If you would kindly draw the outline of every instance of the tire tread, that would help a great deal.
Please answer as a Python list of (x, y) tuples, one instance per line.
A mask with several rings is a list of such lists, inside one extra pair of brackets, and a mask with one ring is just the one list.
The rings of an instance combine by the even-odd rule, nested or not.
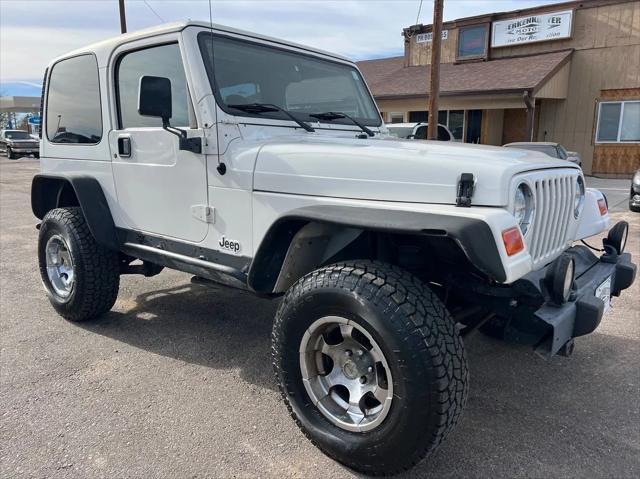
[[(76, 271), (76, 282), (82, 281), (82, 285), (75, 284), (81, 292), (76, 296), (72, 307), (61, 306), (52, 301), (53, 305), (62, 316), (71, 321), (84, 321), (102, 315), (111, 309), (115, 303), (119, 289), (119, 265), (117, 253), (97, 243), (89, 229), (80, 207), (66, 207), (50, 210), (43, 219), (43, 226), (40, 231), (41, 243), (45, 224), (53, 222), (66, 229), (77, 247), (77, 258), (74, 258)], [(43, 281), (48, 281), (46, 268), (41, 265), (40, 269)]]
[[(454, 323), (446, 309), (434, 292), (419, 279), (396, 266), (377, 261), (359, 260), (333, 264), (307, 274), (295, 283), (285, 295), (276, 314), (272, 336), (272, 352), (273, 366), (283, 399), (291, 416), (308, 439), (315, 445), (319, 447), (297, 416), (282, 385), (279, 360), (282, 345), (278, 334), (284, 317), (283, 312), (289, 303), (294, 302), (301, 296), (315, 289), (334, 286), (348, 290), (385, 308), (385, 314), (397, 331), (415, 344), (412, 350), (419, 361), (418, 351), (427, 351), (431, 358), (431, 364), (437, 373), (434, 380), (424, 390), (436, 390), (439, 397), (438, 426), (424, 442), (423, 447), (410, 453), (409, 457), (397, 459), (395, 467), (380, 472), (365, 464), (347, 464), (353, 468), (371, 475), (381, 475), (396, 474), (410, 469), (436, 449), (445, 439), (458, 422), (465, 405), (468, 389), (468, 368), (463, 345)], [(332, 452), (322, 448), (332, 459), (339, 460)]]

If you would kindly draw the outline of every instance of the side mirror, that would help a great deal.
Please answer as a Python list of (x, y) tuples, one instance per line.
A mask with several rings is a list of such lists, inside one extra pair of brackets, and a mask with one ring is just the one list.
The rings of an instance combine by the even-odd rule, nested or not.
[(169, 120), (172, 116), (172, 105), (171, 82), (168, 78), (152, 76), (143, 76), (140, 78), (138, 102), (138, 113), (143, 116), (158, 117), (162, 119), (164, 125), (168, 124)]
[(186, 131), (171, 126), (169, 122), (172, 116), (172, 105), (171, 82), (168, 78), (152, 76), (143, 76), (140, 78), (138, 102), (138, 113), (143, 116), (158, 117), (162, 118), (162, 129), (179, 137), (179, 150), (183, 150), (190, 151), (194, 153), (202, 153), (202, 140), (198, 137), (188, 138)]

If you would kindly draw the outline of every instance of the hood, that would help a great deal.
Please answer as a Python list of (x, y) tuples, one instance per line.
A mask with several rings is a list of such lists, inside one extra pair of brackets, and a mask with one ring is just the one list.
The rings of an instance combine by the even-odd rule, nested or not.
[(34, 138), (26, 139), (14, 139), (8, 138), (5, 140), (9, 143), (16, 144), (39, 144), (39, 140)]
[(572, 163), (554, 159), (542, 153), (508, 148), (435, 141), (403, 140), (388, 137), (368, 139), (325, 137), (318, 135), (273, 138), (263, 144), (258, 154), (255, 170), (254, 190), (294, 194), (374, 200), (429, 203), (455, 204), (457, 185), (461, 173), (473, 173), (477, 182), (472, 203), (479, 206), (505, 206), (510, 196), (509, 187), (511, 178), (518, 173), (534, 170), (572, 167)]

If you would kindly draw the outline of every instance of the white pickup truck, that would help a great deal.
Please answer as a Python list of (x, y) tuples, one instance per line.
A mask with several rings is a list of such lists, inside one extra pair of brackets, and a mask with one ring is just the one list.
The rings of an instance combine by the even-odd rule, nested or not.
[(587, 189), (578, 166), (525, 150), (390, 138), (365, 81), (353, 62), (334, 54), (222, 26), (187, 21), (120, 36), (58, 57), (47, 68), (43, 90), (41, 171), (32, 182), (32, 210), (39, 219), (39, 266), (48, 298), (58, 313), (71, 321), (91, 320), (107, 313), (116, 302), (121, 274), (155, 275), (166, 267), (190, 273), (201, 283), (221, 283), (267, 297), (281, 297), (272, 335), (273, 366), (285, 403), (298, 426), (325, 453), (357, 471), (386, 475), (410, 468), (438, 446), (459, 420), (468, 393), (468, 372), (463, 337), (475, 330), (528, 343), (545, 356), (571, 353), (575, 337), (593, 332), (609, 307), (609, 300), (631, 285), (637, 269), (624, 249), (628, 225), (621, 221), (610, 230), (599, 255), (575, 242), (609, 228), (606, 200), (599, 191)]

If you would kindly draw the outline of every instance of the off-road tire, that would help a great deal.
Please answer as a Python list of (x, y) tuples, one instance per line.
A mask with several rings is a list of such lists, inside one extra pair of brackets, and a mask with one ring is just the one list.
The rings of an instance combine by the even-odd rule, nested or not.
[[(357, 471), (372, 475), (386, 475), (398, 473), (411, 468), (436, 449), (458, 422), (465, 404), (468, 388), (468, 371), (463, 343), (449, 314), (437, 296), (416, 277), (397, 267), (379, 262), (363, 260), (334, 264), (309, 273), (294, 284), (285, 295), (277, 312), (272, 333), (272, 355), (276, 378), (288, 410), (304, 434), (327, 455)], [(316, 319), (329, 315), (335, 315), (350, 319), (365, 329), (381, 347), (392, 373), (394, 397), (388, 415), (379, 426), (367, 432), (350, 432), (333, 424), (313, 405), (303, 385), (298, 352), (303, 334)]]
[[(75, 207), (53, 209), (45, 215), (40, 228), (38, 246), (38, 254), (41, 277), (51, 304), (60, 315), (71, 321), (82, 321), (94, 318), (108, 312), (115, 303), (119, 289), (119, 262), (117, 253), (97, 244), (88, 227), (80, 208)], [(74, 266), (75, 283), (70, 294), (66, 299), (55, 293), (48, 276), (46, 265), (45, 249), (48, 239), (55, 234), (62, 236), (68, 245)]]

